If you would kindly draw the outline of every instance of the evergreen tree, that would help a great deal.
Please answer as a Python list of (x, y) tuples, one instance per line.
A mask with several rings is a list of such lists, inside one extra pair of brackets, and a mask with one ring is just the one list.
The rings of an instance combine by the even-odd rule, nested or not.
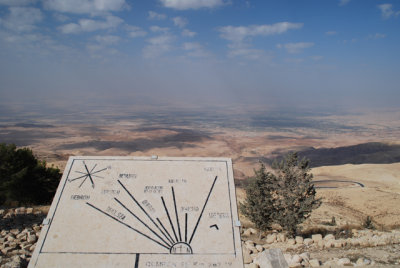
[(299, 161), (296, 153), (290, 153), (281, 162), (275, 162), (272, 166), (274, 172), (267, 172), (263, 164), (260, 169), (255, 172), (255, 177), (246, 189), (247, 197), (246, 201), (241, 207), (241, 211), (261, 230), (267, 230), (273, 223), (277, 223), (292, 236), (296, 234), (297, 226), (310, 216), (312, 210), (316, 208), (321, 204), (320, 200), (315, 197), (316, 193), (312, 180), (312, 174), (309, 173), (309, 162), (304, 159)]
[(19, 202), (21, 204), (42, 204), (49, 203), (52, 199), (54, 195), (61, 177), (60, 169), (46, 167), (46, 163), (37, 159), (29, 148), (25, 148), (17, 149), (14, 144), (5, 145), (3, 142), (0, 146), (0, 204), (9, 203), (15, 201)]

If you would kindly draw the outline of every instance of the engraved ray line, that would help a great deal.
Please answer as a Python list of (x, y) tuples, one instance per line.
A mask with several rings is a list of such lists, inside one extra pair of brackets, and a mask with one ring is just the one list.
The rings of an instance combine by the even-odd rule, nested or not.
[(166, 246), (143, 233), (129, 225), (123, 222), (111, 215), (110, 215), (102, 210), (87, 202), (85, 203), (90, 206), (100, 212), (114, 220), (122, 224), (132, 230), (143, 236), (152, 241), (165, 248), (169, 250), (169, 247)]
[(172, 229), (174, 234), (174, 238), (175, 236), (176, 241), (179, 241), (177, 236), (176, 233), (174, 226), (170, 217), (170, 215), (165, 203), (165, 201), (162, 195), (161, 198), (161, 199), (165, 210), (167, 215)]
[(133, 216), (148, 229), (155, 235), (164, 243), (170, 247), (172, 246), (167, 242), (158, 234), (151, 228), (145, 223), (136, 215), (130, 210), (121, 202), (116, 198), (113, 199), (116, 201), (124, 208)]
[(134, 197), (121, 182), (120, 180), (117, 180), (118, 182), (128, 194), (132, 199), (139, 207), (152, 222), (163, 235), (168, 239), (168, 237), (166, 235), (160, 228), (152, 218), (147, 212)]
[(172, 192), (174, 204), (176, 217), (178, 231), (179, 237), (179, 241), (182, 242), (182, 238), (181, 233), (179, 220), (177, 208), (176, 203), (174, 188), (172, 186), (171, 189), (172, 187)]
[(93, 174), (92, 175), (103, 171), (107, 169), (108, 168), (103, 168), (103, 169), (96, 171), (92, 173), (89, 174)]
[(82, 181), (78, 188), (80, 188), (86, 180), (88, 177), (88, 175), (86, 175), (85, 179)]
[(200, 221), (206, 206), (208, 202), (210, 196), (215, 184), (218, 177), (219, 176), (216, 176), (209, 192), (206, 200), (203, 207), (201, 212), (194, 229), (190, 239), (189, 241), (189, 245), (190, 244), (194, 236)]
[(94, 172), (93, 171), (97, 165), (97, 163), (96, 163), (93, 168), (92, 168), (90, 172)]
[(167, 240), (171, 241), (174, 245), (176, 242), (172, 237), (166, 229), (165, 227), (159, 219), (160, 218), (156, 218), (156, 219), (161, 226), (167, 234), (168, 235), (170, 239)]
[(185, 243), (187, 243), (187, 227), (188, 215), (189, 214), (185, 213)]
[(90, 180), (92, 184), (92, 188), (96, 187), (95, 186), (94, 182), (88, 169), (85, 162), (83, 161), (85, 168), (88, 174)]
[(72, 179), (69, 179), (70, 183), (71, 182), (75, 180), (80, 179), (89, 175), (85, 173), (85, 175)]

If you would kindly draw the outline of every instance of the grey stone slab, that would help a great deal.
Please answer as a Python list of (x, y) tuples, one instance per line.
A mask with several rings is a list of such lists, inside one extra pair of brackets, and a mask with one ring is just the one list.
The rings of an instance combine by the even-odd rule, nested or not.
[(231, 159), (225, 158), (177, 158), (155, 157), (70, 157), (53, 201), (33, 255), (28, 267), (211, 267), (243, 267), (243, 261), (239, 229), (236, 225), (238, 218)]
[(266, 250), (259, 254), (256, 260), (256, 263), (260, 265), (260, 268), (288, 268), (288, 265), (283, 255), (281, 250), (276, 248), (277, 249), (272, 249)]

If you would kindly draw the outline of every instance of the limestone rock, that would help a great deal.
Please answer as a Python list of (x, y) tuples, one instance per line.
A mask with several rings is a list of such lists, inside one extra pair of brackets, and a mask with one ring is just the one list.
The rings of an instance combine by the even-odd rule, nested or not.
[(304, 237), (298, 236), (295, 237), (296, 244), (301, 244), (299, 245), (303, 244), (304, 239), (302, 238)]
[(245, 231), (244, 229), (243, 236), (250, 236), (251, 234), (251, 233), (250, 229), (246, 229)]
[(277, 236), (277, 241), (280, 242), (286, 242), (287, 238), (285, 234), (283, 233), (279, 233)]
[(351, 259), (346, 258), (342, 258), (337, 261), (337, 265), (342, 266), (352, 266), (352, 264), (350, 260)]
[(244, 263), (246, 264), (250, 264), (253, 260), (251, 256), (250, 255), (250, 251), (248, 249), (244, 249), (243, 251), (243, 255)]
[(27, 241), (30, 243), (32, 243), (36, 242), (37, 238), (35, 234), (33, 233), (29, 233), (27, 237)]
[(303, 259), (301, 256), (296, 254), (296, 255), (293, 256), (291, 262), (292, 263), (301, 263)]
[(325, 241), (334, 240), (335, 240), (335, 238), (333, 234), (329, 234), (325, 236), (324, 239)]
[(365, 266), (370, 264), (371, 262), (371, 261), (367, 259), (360, 257), (362, 258), (358, 258), (357, 262), (356, 260), (356, 265), (359, 266)]
[(266, 242), (267, 244), (271, 244), (275, 242), (277, 237), (277, 236), (274, 232), (273, 234), (269, 234), (267, 237)]
[(319, 267), (320, 265), (320, 264), (319, 260), (315, 259), (311, 259), (310, 261), (309, 259), (309, 265), (312, 267)]
[(289, 267), (280, 249), (274, 248), (275, 249), (266, 250), (258, 255), (254, 262), (263, 268), (285, 268)]
[(324, 247), (327, 248), (332, 248), (334, 245), (334, 240), (329, 240), (325, 242)]
[(255, 247), (258, 252), (262, 252), (264, 250), (263, 246), (259, 245), (256, 245)]
[(310, 238), (305, 238), (307, 239), (304, 239), (303, 243), (308, 246), (309, 246), (315, 242)]
[(287, 244), (290, 245), (295, 245), (296, 241), (293, 239), (288, 239)]
[(317, 242), (322, 241), (322, 235), (320, 234), (314, 234), (313, 236), (312, 234), (312, 239), (314, 242), (315, 243), (319, 243)]
[(307, 261), (307, 263), (310, 259), (310, 254), (307, 252), (303, 252), (305, 253), (300, 254), (300, 256), (302, 259), (303, 260)]
[(248, 268), (257, 268), (261, 267), (257, 264), (255, 263), (251, 263), (246, 266)]

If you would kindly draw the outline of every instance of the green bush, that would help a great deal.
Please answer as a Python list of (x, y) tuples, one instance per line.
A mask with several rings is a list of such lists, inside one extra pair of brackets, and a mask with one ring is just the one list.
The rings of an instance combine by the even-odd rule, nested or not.
[(43, 204), (50, 203), (54, 195), (61, 177), (60, 169), (49, 167), (51, 168), (46, 167), (46, 163), (37, 159), (29, 148), (25, 148), (17, 149), (14, 144), (8, 144), (0, 143), (0, 205), (8, 204), (15, 202), (26, 205), (29, 204)]
[(270, 229), (271, 225), (275, 223), (280, 225), (291, 236), (295, 235), (297, 230), (297, 226), (310, 216), (312, 210), (320, 206), (321, 202), (315, 197), (316, 193), (312, 180), (312, 174), (309, 173), (309, 162), (306, 160), (298, 160), (297, 153), (290, 153), (280, 162), (276, 162), (272, 165), (273, 173), (266, 171), (265, 165), (261, 165), (260, 169), (255, 171), (255, 175), (246, 189), (247, 196), (245, 201), (241, 206), (242, 213), (250, 219), (259, 229), (264, 231)]

